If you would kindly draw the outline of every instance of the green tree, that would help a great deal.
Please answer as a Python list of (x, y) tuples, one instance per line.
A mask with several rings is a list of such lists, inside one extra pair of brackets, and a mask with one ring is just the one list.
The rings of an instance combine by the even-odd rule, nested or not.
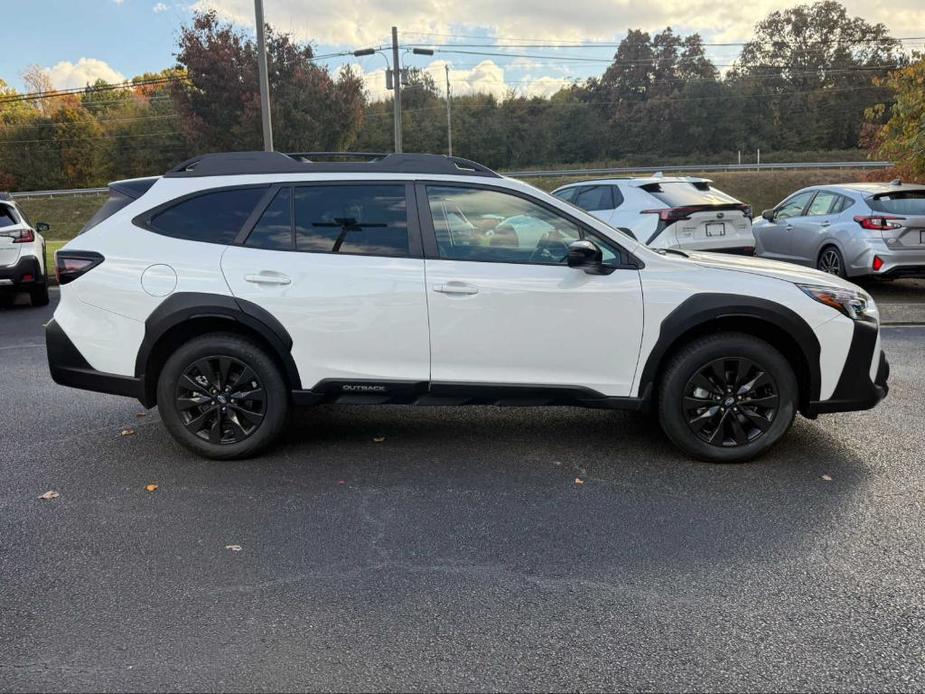
[(898, 172), (907, 178), (925, 181), (925, 54), (915, 54), (913, 63), (891, 73), (878, 83), (890, 92), (894, 102), (890, 105), (882, 103), (870, 107), (866, 114), (870, 132), (868, 142), (873, 155), (882, 159), (894, 161)]

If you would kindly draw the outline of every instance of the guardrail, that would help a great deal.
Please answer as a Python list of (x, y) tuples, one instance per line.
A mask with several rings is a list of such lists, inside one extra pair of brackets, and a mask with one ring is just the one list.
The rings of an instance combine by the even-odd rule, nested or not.
[[(887, 161), (859, 161), (857, 162), (808, 162), (745, 164), (698, 164), (602, 168), (506, 171), (504, 175), (516, 178), (559, 176), (578, 176), (691, 171), (698, 172), (723, 172), (773, 170), (824, 169), (852, 168), (863, 169), (879, 169), (892, 167), (894, 163)], [(60, 197), (99, 194), (108, 193), (108, 188), (97, 188), (14, 192), (9, 195), (14, 198), (47, 197)]]
[(703, 164), (601, 168), (542, 170), (514, 171), (503, 172), (507, 176), (518, 178), (561, 176), (578, 176), (668, 172), (725, 172), (748, 171), (851, 168), (864, 169), (879, 169), (892, 167), (894, 163), (887, 161), (861, 161), (859, 162), (818, 162), (739, 164)]

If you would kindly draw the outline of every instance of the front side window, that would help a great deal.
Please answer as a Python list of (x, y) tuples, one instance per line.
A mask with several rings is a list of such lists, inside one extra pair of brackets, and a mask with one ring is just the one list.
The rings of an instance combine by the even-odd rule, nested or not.
[(405, 188), (404, 184), (383, 184), (379, 185), (324, 185), (297, 187), (294, 192), (294, 204), (296, 248), (300, 251), (403, 257), (409, 256), (409, 230)]
[[(588, 236), (584, 230), (576, 224), (542, 206), (517, 196), (487, 189), (429, 185), (426, 188), (440, 258), (454, 260), (547, 264), (565, 264), (570, 243)], [(615, 262), (618, 257), (617, 251), (596, 238), (591, 238), (602, 248), (605, 262)]]
[(785, 220), (786, 219), (803, 215), (803, 211), (814, 192), (809, 190), (808, 192), (800, 193), (785, 201), (776, 211), (774, 217), (775, 221)]
[(256, 187), (215, 191), (188, 198), (156, 214), (151, 220), (150, 225), (157, 233), (174, 238), (212, 243), (231, 244), (266, 191), (266, 187)]
[(807, 216), (817, 216), (829, 214), (833, 209), (833, 205), (837, 205), (839, 196), (835, 193), (827, 191), (819, 191), (813, 200), (807, 212)]

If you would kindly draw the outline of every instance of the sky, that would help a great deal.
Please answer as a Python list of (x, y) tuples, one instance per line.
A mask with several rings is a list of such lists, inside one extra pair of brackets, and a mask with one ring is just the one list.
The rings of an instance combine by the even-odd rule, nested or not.
[[(501, 96), (511, 89), (523, 94), (548, 96), (570, 82), (603, 72), (619, 41), (631, 27), (655, 32), (669, 25), (679, 34), (699, 32), (707, 43), (738, 43), (749, 39), (755, 24), (771, 11), (792, 6), (798, 0), (662, 0), (653, 3), (636, 0), (305, 0), (264, 0), (266, 22), (302, 41), (312, 41), (317, 56), (389, 44), (391, 25), (398, 25), (402, 46), (436, 47), (433, 57), (402, 52), (403, 67), (418, 67), (432, 74), (440, 90), (444, 89), (447, 65), (452, 93), (486, 92)], [(179, 31), (197, 9), (212, 9), (249, 32), (254, 30), (253, 0), (0, 0), (6, 27), (0, 59), (0, 79), (23, 91), (22, 73), (32, 63), (45, 69), (56, 89), (79, 87), (96, 80), (118, 81), (173, 65)], [(925, 2), (921, 0), (846, 0), (848, 11), (871, 22), (883, 22), (896, 37), (925, 37)], [(383, 97), (386, 57), (378, 53), (364, 58), (336, 56), (323, 61), (334, 70), (351, 63), (364, 77), (371, 98)], [(707, 53), (721, 69), (732, 63), (740, 49), (736, 46), (710, 46)], [(601, 44), (583, 48), (554, 48), (522, 47), (539, 42)], [(925, 40), (917, 39), (906, 46), (922, 50)]]

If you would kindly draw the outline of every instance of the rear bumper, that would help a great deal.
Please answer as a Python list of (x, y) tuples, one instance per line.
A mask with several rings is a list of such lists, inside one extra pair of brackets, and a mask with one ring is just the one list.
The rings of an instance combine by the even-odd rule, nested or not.
[(909, 265), (905, 266), (901, 265), (895, 266), (884, 272), (874, 273), (875, 276), (893, 279), (908, 277), (919, 278), (925, 277), (925, 264), (920, 265)]
[(880, 350), (875, 378), (871, 380), (870, 373), (877, 344), (878, 325), (857, 321), (855, 325), (854, 333), (848, 355), (832, 398), (822, 401), (811, 401), (803, 411), (804, 415), (811, 418), (824, 413), (866, 410), (875, 407), (889, 392), (888, 382), (890, 368), (884, 352)]
[[(0, 290), (8, 289), (26, 289), (35, 286), (41, 286), (44, 279), (38, 259), (31, 255), (27, 255), (19, 258), (16, 264), (0, 267)], [(22, 281), (26, 275), (31, 275), (32, 280)]]
[(137, 378), (106, 373), (94, 370), (56, 322), (52, 319), (45, 327), (45, 332), (48, 362), (52, 378), (57, 384), (92, 391), (132, 397), (145, 404), (145, 391), (143, 378)]

